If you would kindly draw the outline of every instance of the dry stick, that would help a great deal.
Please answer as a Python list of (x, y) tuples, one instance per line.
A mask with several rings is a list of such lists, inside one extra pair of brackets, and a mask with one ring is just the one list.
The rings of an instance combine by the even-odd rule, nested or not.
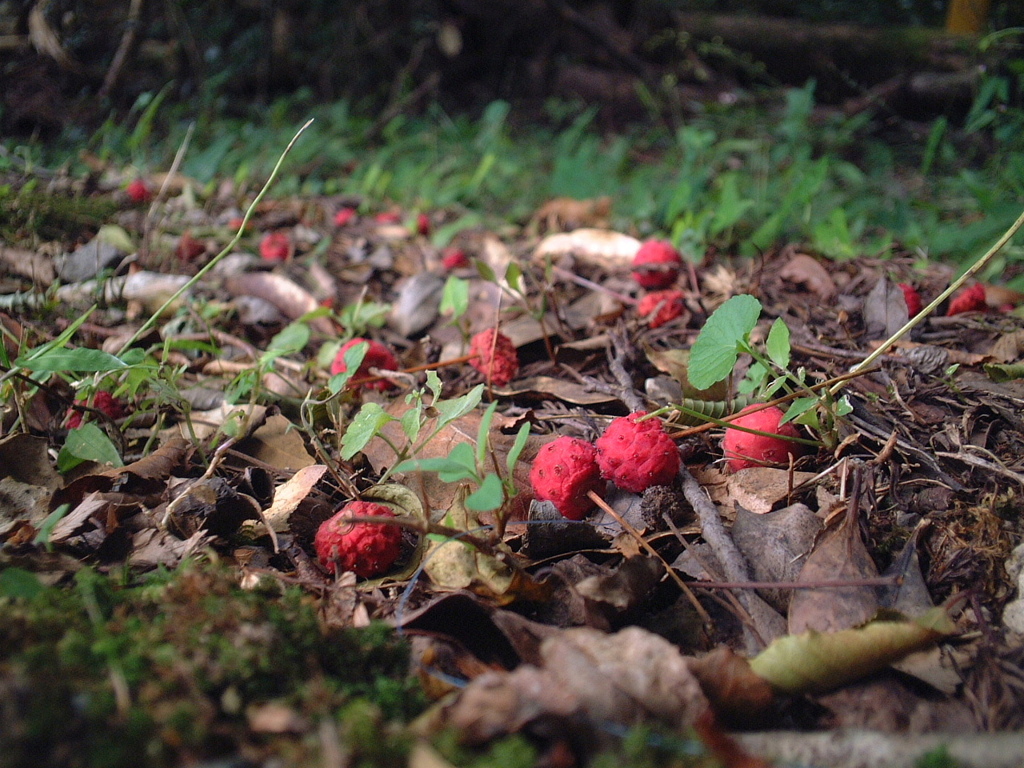
[(312, 123), (314, 119), (309, 119), (295, 134), (277, 161), (268, 179), (248, 208), (238, 229), (231, 241), (215, 257), (180, 288), (155, 312), (149, 317), (121, 347), (117, 353), (118, 358), (122, 355), (146, 333), (155, 326), (160, 317), (185, 293), (192, 288), (229, 254), (239, 241), (253, 213), (277, 177), (285, 159), (301, 135)]
[(669, 577), (673, 580), (685, 595), (704, 623), (710, 630), (713, 625), (711, 618), (684, 581), (679, 576), (672, 567), (650, 543), (644, 539), (639, 532), (613, 509), (597, 494), (593, 491), (588, 491), (587, 495), (599, 508), (614, 519), (650, 554), (660, 561)]
[[(985, 267), (1024, 225), (1024, 211), (991, 248), (946, 289), (929, 304), (862, 361), (853, 366), (850, 373), (859, 373), (889, 351), (896, 343), (932, 313), (937, 307), (957, 290), (969, 279)], [(830, 392), (834, 397), (845, 385), (845, 381), (834, 385)]]
[[(700, 521), (702, 536), (712, 549), (725, 572), (726, 579), (731, 582), (750, 582), (748, 566), (739, 550), (725, 528), (717, 508), (682, 462), (679, 471), (684, 496), (696, 512)], [(748, 652), (754, 654), (775, 637), (786, 634), (785, 620), (758, 596), (745, 591), (736, 596), (755, 624), (754, 634), (759, 637), (752, 636), (750, 632), (744, 632)]]

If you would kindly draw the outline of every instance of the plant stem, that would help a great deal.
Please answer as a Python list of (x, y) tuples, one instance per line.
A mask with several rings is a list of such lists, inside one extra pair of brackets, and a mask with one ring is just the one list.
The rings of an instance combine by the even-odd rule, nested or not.
[[(883, 343), (862, 361), (850, 369), (850, 373), (858, 373), (862, 371), (887, 352), (902, 338), (934, 311), (937, 307), (957, 290), (969, 279), (983, 269), (987, 265), (1024, 225), (1024, 210), (994, 245), (945, 290), (894, 334)], [(835, 384), (828, 392), (834, 396), (846, 385), (847, 381), (842, 381)]]
[(188, 282), (183, 285), (158, 309), (151, 315), (119, 349), (117, 356), (121, 356), (157, 323), (158, 319), (185, 293), (196, 285), (208, 273), (230, 253), (240, 240), (253, 213), (277, 177), (285, 159), (301, 135), (312, 123), (314, 119), (309, 119), (295, 134), (278, 159), (268, 179), (247, 209), (242, 221), (231, 241), (207, 264), (194, 275)]

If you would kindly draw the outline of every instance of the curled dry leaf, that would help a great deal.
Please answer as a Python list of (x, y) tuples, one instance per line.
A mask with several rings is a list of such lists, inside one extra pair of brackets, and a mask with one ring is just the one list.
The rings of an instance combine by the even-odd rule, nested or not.
[(824, 266), (816, 259), (808, 254), (800, 253), (793, 253), (787, 264), (783, 267), (779, 274), (782, 279), (795, 284), (804, 286), (817, 297), (823, 301), (828, 301), (834, 298), (837, 292), (837, 288), (833, 279)]
[[(319, 304), (313, 295), (288, 278), (272, 272), (252, 272), (236, 275), (229, 275), (225, 281), (225, 287), (234, 296), (252, 296), (265, 300), (274, 306), (289, 319), (293, 320), (317, 309)], [(311, 321), (311, 327), (321, 333), (330, 334), (334, 332), (332, 323), (326, 318), (320, 317)]]

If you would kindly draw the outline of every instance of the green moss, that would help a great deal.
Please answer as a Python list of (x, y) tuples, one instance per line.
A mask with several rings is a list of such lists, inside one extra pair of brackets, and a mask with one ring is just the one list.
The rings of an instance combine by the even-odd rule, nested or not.
[(298, 734), (253, 735), (248, 728), (246, 710), (271, 701), (290, 708), (310, 722), (335, 716), (372, 765), (387, 765), (408, 749), (400, 728), (389, 725), (415, 716), (426, 705), (417, 685), (408, 675), (407, 646), (387, 627), (375, 625), (361, 630), (325, 631), (318, 622), (316, 601), (292, 588), (275, 597), (239, 589), (228, 570), (191, 565), (128, 588), (92, 571), (82, 571), (70, 588), (49, 588), (32, 600), (0, 599), (0, 690), (15, 691), (14, 728), (0, 748), (0, 766), (60, 764), (65, 766), (176, 765), (186, 756), (212, 758), (251, 749), (295, 754), (297, 762), (317, 759), (318, 742)]

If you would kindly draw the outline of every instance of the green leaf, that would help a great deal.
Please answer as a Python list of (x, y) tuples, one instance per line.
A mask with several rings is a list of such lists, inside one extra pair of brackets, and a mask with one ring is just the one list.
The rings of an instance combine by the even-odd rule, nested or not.
[(397, 465), (394, 469), (396, 473), (416, 471), (429, 472), (436, 472), (441, 480), (449, 483), (467, 480), (475, 480), (477, 476), (472, 447), (467, 443), (460, 443), (452, 451), (448, 457), (406, 460)]
[(499, 508), (504, 503), (504, 495), (501, 480), (494, 474), (487, 474), (478, 490), (468, 496), (465, 501), (465, 506), (469, 509), (475, 511), (487, 511)]
[(796, 419), (813, 408), (818, 402), (818, 398), (814, 397), (801, 397), (793, 401), (780, 421), (780, 425)]
[(497, 407), (497, 401), (490, 404), (482, 417), (478, 431), (476, 453), (477, 466), (483, 466), (486, 457), (486, 453), (489, 442), (489, 435), (493, 417)]
[(96, 240), (103, 242), (127, 254), (132, 253), (137, 250), (131, 238), (125, 229), (117, 225), (112, 225), (108, 224), (100, 227), (96, 235)]
[(490, 282), (497, 282), (496, 274), (489, 265), (478, 259), (474, 262), (478, 273), (483, 280)]
[(520, 427), (513, 445), (507, 455), (507, 460), (508, 476), (511, 478), (513, 474), (514, 468), (522, 452), (525, 447), (531, 431), (531, 426), (528, 421)]
[(523, 282), (523, 276), (522, 269), (516, 261), (511, 261), (507, 267), (505, 275), (505, 280), (510, 287), (515, 291), (521, 294), (525, 294), (525, 286)]
[(84, 461), (89, 461), (121, 467), (123, 463), (116, 448), (104, 431), (94, 424), (88, 423), (76, 429), (70, 430), (58, 457), (57, 463), (59, 471), (64, 472)]
[(436, 370), (430, 370), (426, 371), (426, 382), (428, 387), (433, 395), (433, 402), (437, 402), (440, 398), (442, 391), (442, 384)]
[(412, 407), (403, 414), (400, 419), (400, 423), (403, 431), (410, 443), (415, 442), (419, 434), (423, 424), (422, 411), (422, 407), (418, 405)]
[(346, 368), (344, 372), (335, 375), (330, 378), (328, 382), (328, 388), (331, 393), (335, 394), (345, 387), (350, 379), (357, 373), (369, 348), (369, 342), (362, 342), (355, 345), (346, 351), (344, 357)]
[(484, 384), (479, 384), (463, 396), (449, 400), (436, 401), (433, 405), (437, 412), (437, 424), (439, 428), (471, 412), (481, 401), (484, 390)]
[(691, 349), (688, 372), (690, 383), (698, 389), (705, 389), (726, 378), (735, 366), (741, 342), (745, 341), (756, 324), (762, 308), (761, 304), (755, 297), (748, 295), (738, 295), (731, 298), (716, 310), (708, 319)]
[(33, 544), (40, 544), (46, 546), (48, 550), (50, 549), (49, 540), (53, 530), (70, 509), (70, 504), (62, 504), (47, 516), (40, 525), (37, 534), (33, 540)]
[(454, 321), (464, 315), (468, 309), (469, 303), (469, 282), (453, 275), (448, 277), (445, 283), (439, 310), (442, 315), (451, 313)]
[(311, 334), (309, 326), (304, 323), (294, 322), (287, 326), (272, 338), (263, 357), (264, 362), (279, 356), (298, 353), (305, 347), (309, 340)]
[(780, 318), (776, 318), (772, 325), (767, 338), (765, 348), (770, 359), (781, 368), (785, 369), (789, 366), (791, 350), (790, 341), (790, 332), (785, 322)]
[(43, 592), (46, 588), (35, 574), (17, 567), (7, 567), (0, 571), (0, 596), (15, 599), (31, 599)]
[(83, 348), (71, 349), (58, 348), (49, 350), (38, 356), (34, 356), (28, 359), (20, 359), (16, 364), (29, 370), (43, 372), (106, 372), (124, 370), (129, 366), (120, 359), (100, 350)]
[(364, 448), (379, 432), (382, 427), (395, 419), (384, 411), (383, 407), (377, 403), (367, 402), (362, 405), (359, 411), (346, 430), (342, 438), (342, 445), (341, 456), (343, 460), (348, 461)]

